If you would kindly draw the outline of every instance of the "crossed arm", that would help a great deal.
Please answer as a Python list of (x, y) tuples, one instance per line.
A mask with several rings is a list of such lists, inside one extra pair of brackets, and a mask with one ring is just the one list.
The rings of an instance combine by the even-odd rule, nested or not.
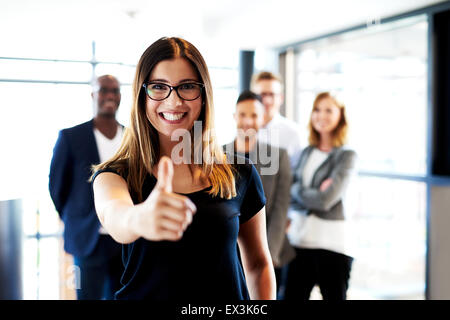
[(350, 179), (352, 171), (354, 170), (356, 158), (356, 153), (352, 151), (346, 151), (342, 158), (333, 170), (330, 176), (331, 181), (327, 179), (328, 188), (319, 188), (303, 187), (301, 181), (297, 181), (292, 185), (291, 192), (291, 197), (306, 208), (316, 210), (327, 211), (333, 207), (342, 197), (342, 195), (346, 188)]

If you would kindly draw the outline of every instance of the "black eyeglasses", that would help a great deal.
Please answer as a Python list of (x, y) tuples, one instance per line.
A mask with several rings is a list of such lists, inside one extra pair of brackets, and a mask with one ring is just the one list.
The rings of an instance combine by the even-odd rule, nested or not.
[(188, 82), (180, 84), (177, 86), (171, 86), (167, 84), (154, 82), (144, 83), (143, 86), (149, 98), (156, 101), (161, 101), (169, 97), (172, 91), (175, 90), (179, 98), (188, 101), (196, 100), (201, 94), (204, 87), (204, 84), (196, 82)]

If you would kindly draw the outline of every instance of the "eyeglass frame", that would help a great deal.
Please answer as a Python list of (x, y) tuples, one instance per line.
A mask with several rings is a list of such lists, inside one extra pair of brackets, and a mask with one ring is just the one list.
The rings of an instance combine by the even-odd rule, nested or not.
[[(172, 86), (166, 83), (160, 82), (144, 82), (142, 86), (145, 90), (145, 94), (152, 100), (157, 101), (162, 101), (168, 98), (174, 89), (179, 98), (185, 101), (193, 101), (199, 98), (202, 94), (205, 86), (203, 83), (199, 82), (191, 81), (193, 82), (185, 82), (180, 84), (176, 86)], [(148, 84), (159, 84), (167, 86), (170, 90), (168, 94), (165, 98), (161, 99), (155, 99), (153, 98), (148, 94), (147, 87)], [(178, 89), (181, 86), (187, 84), (195, 84), (200, 86), (200, 93), (196, 98), (192, 99), (186, 99), (180, 96)]]

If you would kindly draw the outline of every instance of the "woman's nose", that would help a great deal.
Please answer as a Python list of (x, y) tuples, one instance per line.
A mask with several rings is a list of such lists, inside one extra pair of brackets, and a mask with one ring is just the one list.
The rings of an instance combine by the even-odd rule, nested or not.
[(175, 106), (180, 105), (183, 103), (183, 99), (181, 99), (176, 91), (177, 90), (172, 90), (172, 91), (169, 96), (166, 100), (168, 102)]
[(321, 119), (325, 119), (327, 116), (328, 115), (324, 112), (319, 112), (318, 114), (318, 118)]

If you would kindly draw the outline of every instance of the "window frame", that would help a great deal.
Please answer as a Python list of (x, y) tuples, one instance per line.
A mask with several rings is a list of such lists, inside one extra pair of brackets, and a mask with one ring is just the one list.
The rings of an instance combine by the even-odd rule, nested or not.
[[(426, 19), (428, 23), (427, 46), (427, 85), (426, 113), (427, 117), (426, 132), (426, 171), (425, 175), (418, 175), (396, 174), (387, 172), (369, 171), (359, 171), (357, 175), (362, 176), (406, 180), (426, 183), (426, 246), (425, 269), (425, 300), (430, 299), (430, 265), (431, 261), (430, 252), (430, 244), (431, 238), (430, 234), (431, 198), (431, 189), (435, 186), (450, 186), (450, 177), (437, 175), (432, 172), (432, 165), (434, 149), (433, 133), (433, 120), (438, 107), (434, 102), (433, 92), (434, 76), (433, 72), (434, 64), (434, 56), (433, 29), (434, 15), (445, 11), (450, 10), (450, 2), (444, 2), (389, 17), (382, 18), (378, 16), (373, 17), (367, 20), (365, 24), (361, 24), (329, 33), (324, 34), (273, 48), (278, 53), (280, 66), (285, 67), (280, 72), (284, 78), (285, 82), (292, 82), (296, 79), (295, 75), (292, 79), (285, 79), (289, 73), (286, 70), (295, 66), (286, 64), (286, 56), (293, 52), (297, 53), (298, 48), (306, 44), (364, 29), (369, 28), (375, 25), (382, 25), (421, 15), (426, 15)], [(290, 90), (284, 95), (291, 95), (291, 100), (296, 101), (295, 90)], [(290, 114), (295, 116), (295, 112), (291, 111)]]

